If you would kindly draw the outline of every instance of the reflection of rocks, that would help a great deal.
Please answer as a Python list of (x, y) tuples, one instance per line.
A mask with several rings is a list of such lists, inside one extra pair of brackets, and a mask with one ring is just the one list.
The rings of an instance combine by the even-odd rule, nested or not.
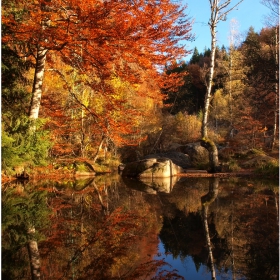
[(184, 171), (183, 167), (180, 166), (174, 163), (171, 159), (162, 157), (152, 157), (154, 158), (144, 159), (139, 161), (133, 162), (126, 164), (126, 165), (122, 173), (123, 177), (128, 177), (149, 178), (164, 178), (173, 176), (183, 172)]
[(128, 178), (124, 177), (123, 180), (124, 184), (128, 187), (132, 189), (150, 194), (155, 194), (157, 193), (156, 190), (152, 189), (152, 188), (141, 181), (137, 179), (132, 178)]
[(158, 192), (171, 193), (173, 187), (178, 180), (178, 178), (176, 177), (171, 177), (167, 178), (155, 178), (151, 179), (145, 178), (141, 179), (141, 181), (151, 188), (156, 190)]
[(178, 178), (176, 177), (170, 177), (168, 178), (144, 178), (140, 180), (127, 178), (123, 178), (123, 183), (124, 181), (125, 185), (131, 188), (147, 193), (151, 194), (155, 194), (159, 192), (169, 193), (171, 192), (173, 187), (178, 180)]

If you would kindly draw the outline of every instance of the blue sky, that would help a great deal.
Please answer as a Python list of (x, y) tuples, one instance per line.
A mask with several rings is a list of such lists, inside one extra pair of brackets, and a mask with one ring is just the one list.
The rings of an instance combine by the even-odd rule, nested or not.
[[(244, 37), (247, 33), (250, 27), (252, 25), (257, 33), (265, 26), (264, 17), (269, 14), (269, 9), (260, 3), (260, 0), (245, 0), (238, 6), (238, 10), (234, 10), (229, 13), (226, 21), (218, 23), (217, 32), (217, 45), (221, 47), (223, 45), (228, 48), (229, 44), (229, 40), (231, 25), (231, 20), (234, 19), (238, 22), (237, 27), (238, 32)], [(192, 49), (197, 46), (199, 52), (204, 52), (205, 47), (210, 48), (211, 42), (210, 32), (209, 27), (207, 24), (210, 17), (210, 7), (209, 0), (182, 0), (183, 4), (188, 4), (187, 13), (190, 18), (194, 18), (195, 22), (193, 25), (193, 31), (196, 35), (196, 40), (193, 42), (186, 42), (187, 49)], [(232, 0), (233, 5), (238, 2), (238, 0)], [(185, 60), (189, 60), (191, 55), (189, 55)]]

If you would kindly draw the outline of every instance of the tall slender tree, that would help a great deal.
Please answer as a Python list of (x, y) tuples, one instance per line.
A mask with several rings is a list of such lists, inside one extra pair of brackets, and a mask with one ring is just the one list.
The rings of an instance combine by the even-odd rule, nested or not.
[(203, 116), (202, 127), (202, 136), (201, 145), (207, 149), (209, 153), (210, 172), (216, 172), (218, 168), (218, 151), (216, 146), (214, 142), (208, 138), (208, 119), (210, 103), (213, 96), (212, 91), (215, 63), (216, 46), (217, 38), (216, 40), (217, 30), (217, 24), (221, 21), (225, 21), (227, 16), (229, 12), (236, 8), (243, 0), (238, 1), (236, 4), (231, 5), (233, 1), (229, 0), (209, 0), (211, 13), (210, 17), (209, 24), (211, 35), (211, 43), (210, 66), (208, 75), (207, 86), (207, 91), (205, 96)]

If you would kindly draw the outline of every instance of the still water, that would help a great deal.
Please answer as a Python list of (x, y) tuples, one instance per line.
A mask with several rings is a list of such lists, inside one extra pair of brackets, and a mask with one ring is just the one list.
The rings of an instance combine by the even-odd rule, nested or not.
[(197, 280), (248, 279), (278, 279), (279, 275), (279, 186), (278, 182), (238, 178), (221, 179), (215, 178), (175, 178), (162, 181), (140, 181), (120, 178), (117, 174), (74, 181), (57, 182), (51, 181), (24, 182), (14, 182), (2, 186), (2, 279), (76, 279), (124, 279), (193, 279)]

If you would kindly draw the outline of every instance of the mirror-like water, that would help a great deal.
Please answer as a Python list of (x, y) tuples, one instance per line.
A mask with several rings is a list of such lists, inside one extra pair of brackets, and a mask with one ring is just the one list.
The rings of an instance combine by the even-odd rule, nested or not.
[(213, 178), (184, 178), (152, 182), (148, 181), (142, 182), (122, 178), (117, 175), (110, 175), (76, 181), (60, 182), (49, 181), (31, 182), (23, 184), (15, 182), (2, 186), (2, 279), (124, 279), (218, 279), (252, 280), (259, 279), (278, 279), (279, 275), (279, 213), (278, 209), (279, 197), (279, 187), (277, 182), (238, 178), (223, 179)]

